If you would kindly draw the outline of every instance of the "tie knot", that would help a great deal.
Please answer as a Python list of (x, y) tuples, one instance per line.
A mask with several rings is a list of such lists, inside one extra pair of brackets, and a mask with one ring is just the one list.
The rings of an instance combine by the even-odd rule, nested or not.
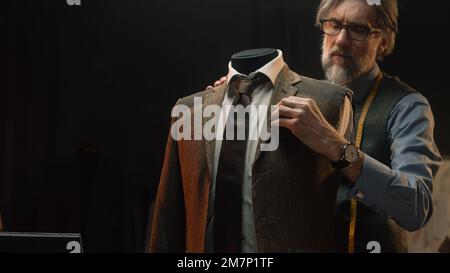
[(238, 95), (246, 95), (250, 98), (251, 94), (258, 85), (262, 84), (265, 79), (264, 75), (260, 73), (259, 73), (252, 77), (241, 76), (243, 75), (236, 76), (231, 82), (230, 85), (230, 91), (234, 92)]

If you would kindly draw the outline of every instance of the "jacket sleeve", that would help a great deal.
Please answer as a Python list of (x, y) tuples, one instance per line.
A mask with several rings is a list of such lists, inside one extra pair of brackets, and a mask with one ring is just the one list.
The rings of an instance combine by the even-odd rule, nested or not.
[[(151, 227), (149, 249), (150, 252), (185, 252), (185, 238), (186, 228), (184, 198), (180, 169), (178, 151), (178, 142), (173, 139), (169, 132), (165, 153), (162, 171), (155, 203)], [(172, 126), (176, 120), (173, 118)]]

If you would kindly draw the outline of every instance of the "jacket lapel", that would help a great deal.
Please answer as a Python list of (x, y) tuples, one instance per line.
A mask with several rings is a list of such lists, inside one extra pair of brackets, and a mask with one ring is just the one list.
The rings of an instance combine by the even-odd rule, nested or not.
[[(221, 107), (224, 97), (228, 89), (226, 83), (212, 89), (206, 93), (203, 104), (203, 109), (209, 105), (217, 105)], [(206, 140), (205, 138), (205, 143), (206, 159), (211, 179), (212, 179), (213, 168), (214, 164), (215, 144), (215, 137), (211, 140)], [(212, 117), (203, 117), (203, 129), (205, 125)], [(217, 131), (217, 128), (214, 129)]]
[[(268, 130), (272, 127), (270, 126), (271, 120), (270, 118), (271, 114), (271, 108), (270, 106), (275, 105), (283, 99), (287, 97), (294, 96), (298, 93), (298, 89), (294, 85), (301, 82), (301, 77), (297, 74), (289, 69), (288, 65), (285, 65), (279, 74), (275, 82), (274, 92), (273, 93), (270, 104), (268, 109), (266, 121)], [(258, 160), (261, 153), (260, 146), (262, 141), (259, 137), (258, 142), (257, 149), (255, 154), (254, 163)], [(266, 141), (267, 143), (270, 139)]]

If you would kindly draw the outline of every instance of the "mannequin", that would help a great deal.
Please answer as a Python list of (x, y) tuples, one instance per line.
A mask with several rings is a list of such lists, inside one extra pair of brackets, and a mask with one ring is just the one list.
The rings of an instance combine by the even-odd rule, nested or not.
[(259, 49), (252, 49), (239, 52), (232, 55), (231, 60), (232, 67), (242, 74), (248, 75), (253, 72), (257, 70), (277, 57), (279, 53), (276, 49), (270, 48), (263, 48)]

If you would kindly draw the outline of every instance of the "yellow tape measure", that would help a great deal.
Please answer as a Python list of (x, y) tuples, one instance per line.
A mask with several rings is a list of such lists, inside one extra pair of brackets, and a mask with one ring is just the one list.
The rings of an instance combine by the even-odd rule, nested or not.
[[(355, 145), (359, 148), (361, 147), (362, 138), (363, 134), (364, 126), (367, 114), (378, 91), (381, 84), (382, 78), (383, 80), (383, 75), (381, 71), (380, 71), (372, 88), (363, 106), (360, 118), (359, 118), (356, 135)], [(355, 235), (357, 212), (357, 201), (354, 199), (351, 200), (350, 215), (350, 219), (348, 239), (348, 253), (355, 253)]]

